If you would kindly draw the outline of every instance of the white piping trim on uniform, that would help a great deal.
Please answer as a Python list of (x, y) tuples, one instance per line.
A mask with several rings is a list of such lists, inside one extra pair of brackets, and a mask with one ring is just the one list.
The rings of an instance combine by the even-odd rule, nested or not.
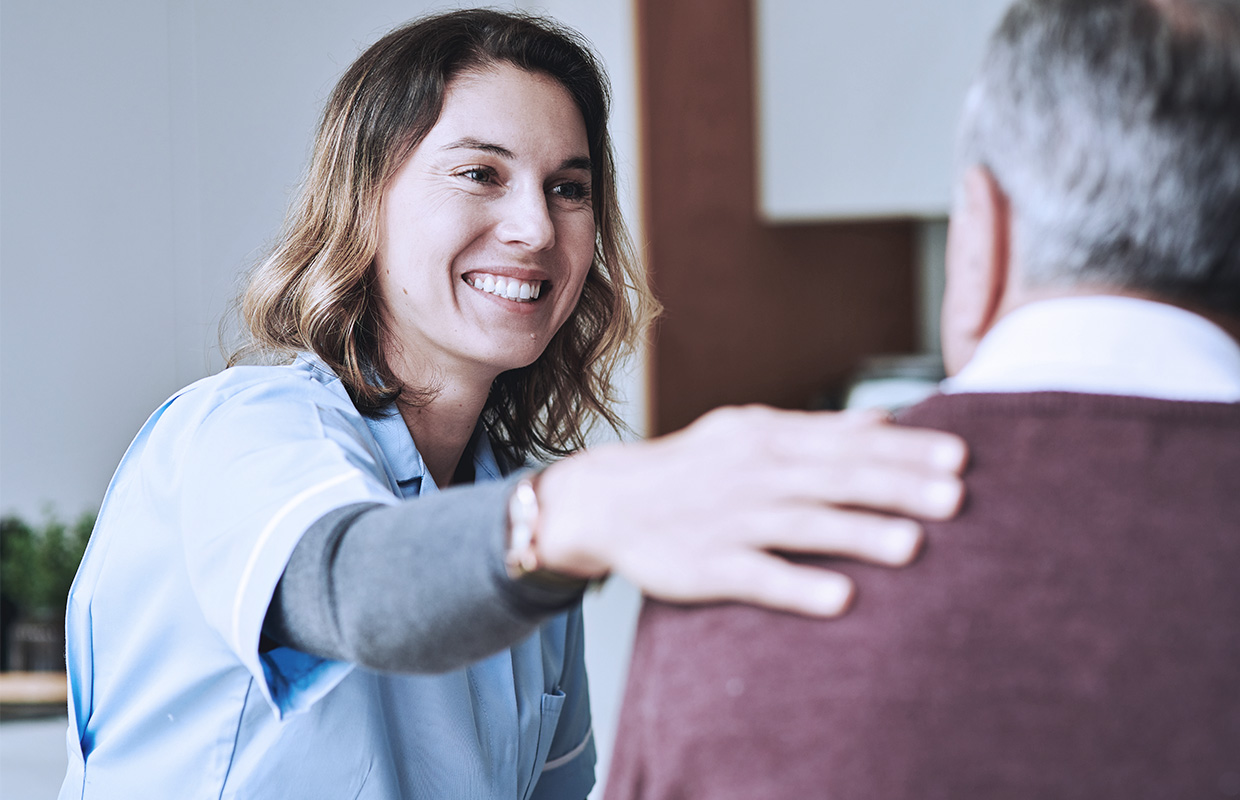
[(256, 567), (261, 553), (267, 541), (281, 522), (298, 506), (311, 497), (357, 476), (356, 471), (351, 471), (324, 481), (301, 492), (280, 508), (263, 529), (258, 538), (240, 579), (235, 602), (233, 617), (233, 638), (239, 654), (244, 650), (240, 637), (241, 619), (243, 608), (243, 602), (249, 582)]
[(593, 731), (591, 726), (582, 742), (567, 753), (557, 758), (544, 763), (543, 771), (545, 772), (559, 767), (571, 761), (581, 754), (592, 739)]

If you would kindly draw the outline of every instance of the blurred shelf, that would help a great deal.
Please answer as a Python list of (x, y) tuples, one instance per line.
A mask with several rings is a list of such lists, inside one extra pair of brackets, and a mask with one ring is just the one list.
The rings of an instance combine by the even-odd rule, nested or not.
[(60, 672), (0, 672), (0, 720), (29, 719), (66, 714), (67, 701), (67, 676)]

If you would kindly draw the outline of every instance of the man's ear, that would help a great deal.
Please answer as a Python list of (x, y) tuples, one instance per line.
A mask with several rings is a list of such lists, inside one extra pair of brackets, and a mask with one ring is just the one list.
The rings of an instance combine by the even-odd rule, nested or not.
[(955, 374), (968, 362), (981, 339), (998, 319), (1004, 296), (1009, 287), (1011, 214), (1008, 198), (989, 171), (982, 166), (971, 166), (964, 172), (958, 184), (949, 225), (946, 258), (946, 286), (941, 318), (941, 335), (945, 366), (949, 374)]

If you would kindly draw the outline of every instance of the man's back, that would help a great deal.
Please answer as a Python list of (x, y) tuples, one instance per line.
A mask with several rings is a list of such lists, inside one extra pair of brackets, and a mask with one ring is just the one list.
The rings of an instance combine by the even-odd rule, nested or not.
[(919, 564), (904, 572), (832, 563), (857, 578), (860, 593), (854, 611), (839, 621), (821, 622), (736, 606), (683, 609), (650, 603), (643, 612), (607, 798), (1093, 798), (1240, 796), (1240, 405), (1044, 392), (939, 396), (909, 411), (904, 422), (956, 431), (970, 442), (969, 502), (957, 521), (928, 526), (928, 548)]

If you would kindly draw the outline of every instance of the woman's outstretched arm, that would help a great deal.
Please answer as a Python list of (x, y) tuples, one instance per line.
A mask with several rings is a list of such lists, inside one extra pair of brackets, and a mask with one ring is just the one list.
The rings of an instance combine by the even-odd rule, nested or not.
[(965, 445), (951, 434), (890, 426), (877, 415), (791, 412), (755, 407), (716, 411), (681, 432), (647, 442), (605, 446), (552, 465), (538, 480), (537, 560), (545, 571), (514, 581), (505, 567), (508, 499), (519, 476), (500, 482), (456, 488), (394, 506), (353, 506), (328, 513), (308, 530), (288, 563), (267, 616), (264, 633), (276, 642), (318, 655), (391, 671), (436, 672), (462, 666), (512, 644), (579, 598), (586, 581), (615, 571), (652, 596), (683, 602), (739, 600), (819, 617), (846, 612), (854, 588), (844, 576), (780, 558), (783, 552), (826, 554), (895, 566), (910, 563), (921, 545), (921, 527), (908, 517), (939, 519), (953, 516), (962, 500)]

